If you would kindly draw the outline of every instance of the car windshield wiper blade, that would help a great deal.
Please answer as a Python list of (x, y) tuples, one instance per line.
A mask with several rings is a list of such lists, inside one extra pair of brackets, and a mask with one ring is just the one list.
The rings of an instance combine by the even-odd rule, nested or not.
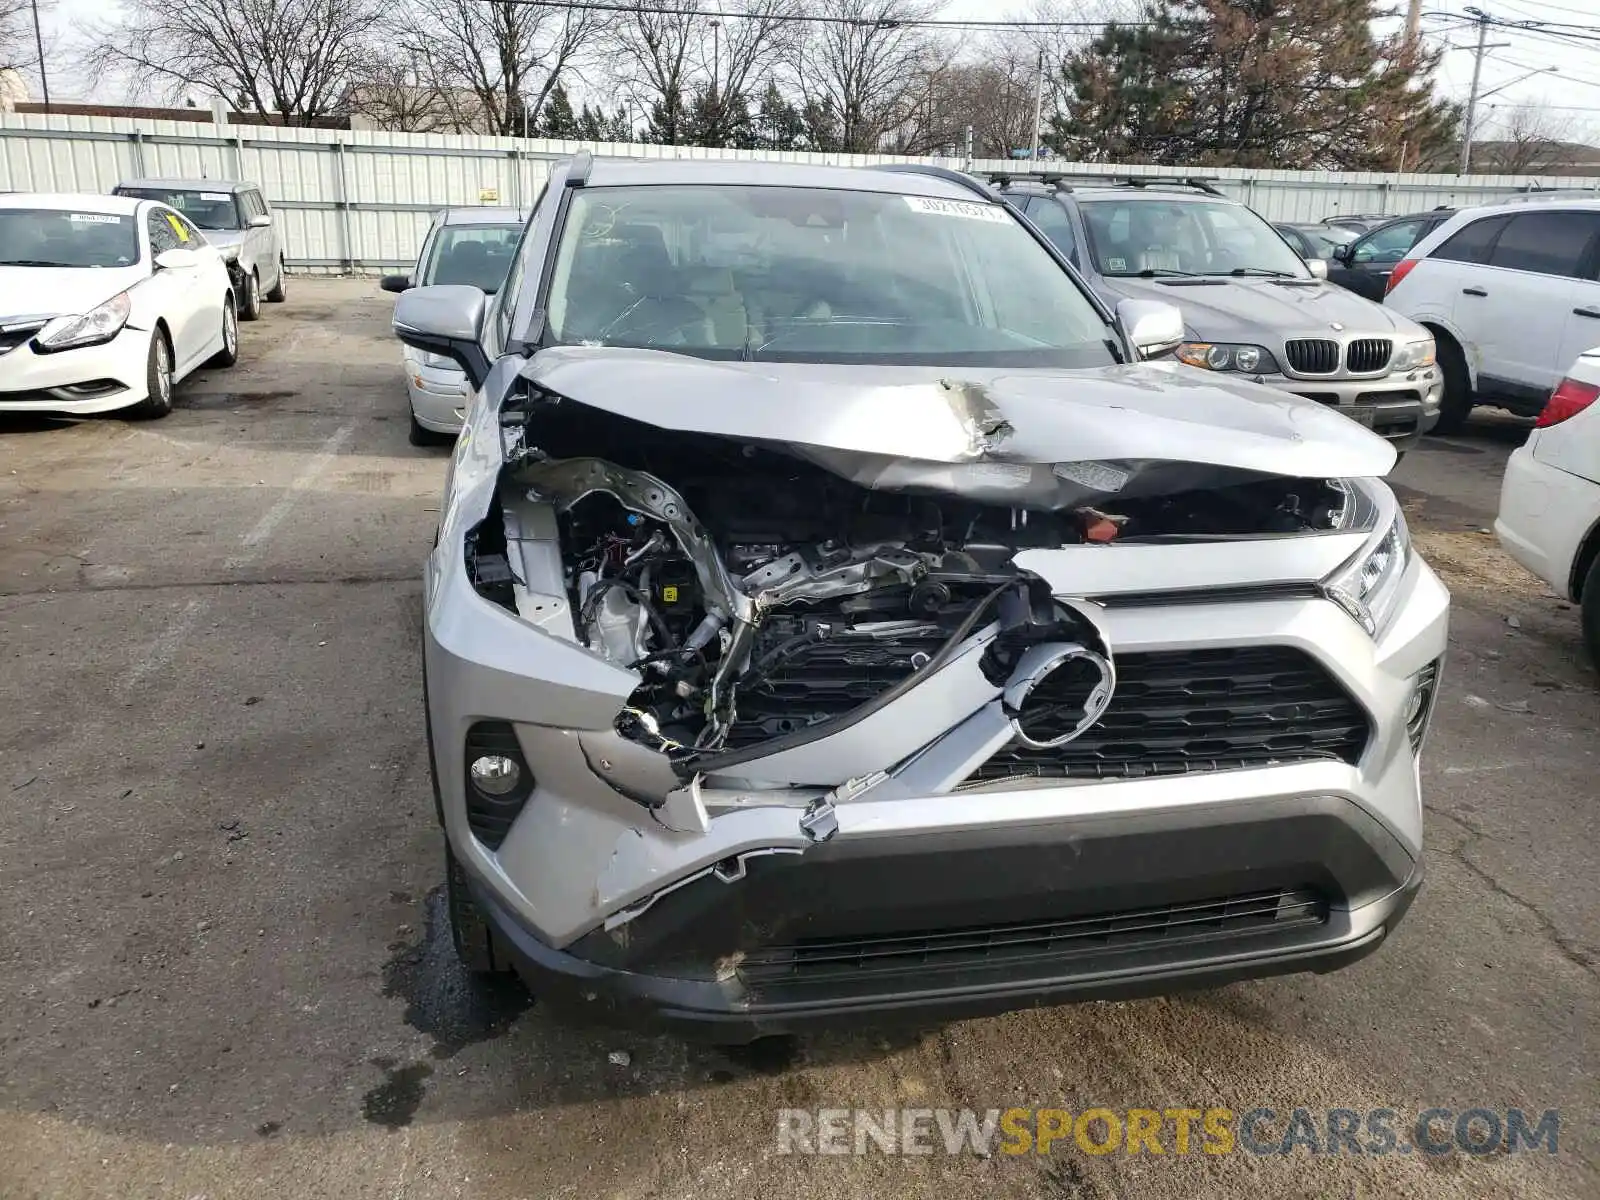
[(0, 266), (56, 267), (71, 267), (75, 264), (52, 260), (32, 259), (0, 259)]
[(1296, 279), (1303, 278), (1293, 273), (1273, 269), (1254, 267), (1236, 267), (1224, 273), (1234, 277), (1255, 276), (1275, 278)]

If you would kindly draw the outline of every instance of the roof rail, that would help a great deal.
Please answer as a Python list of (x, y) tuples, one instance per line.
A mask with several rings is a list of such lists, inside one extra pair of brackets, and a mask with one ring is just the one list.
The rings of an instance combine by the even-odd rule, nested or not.
[(593, 155), (588, 149), (581, 149), (572, 156), (565, 180), (565, 187), (582, 187), (587, 185), (593, 163)]
[(1226, 196), (1214, 184), (1219, 177), (1177, 176), (1083, 172), (1052, 172), (1048, 171), (1026, 172), (995, 171), (987, 173), (990, 182), (1004, 186), (1013, 182), (1039, 182), (1062, 191), (1073, 191), (1072, 184), (1076, 182), (1107, 184), (1143, 188), (1151, 185), (1188, 187), (1211, 195)]
[(993, 202), (993, 196), (977, 178), (954, 169), (931, 164), (913, 163), (874, 164), (870, 169), (893, 173), (922, 175), (941, 179), (962, 187), (980, 196), (986, 201)]

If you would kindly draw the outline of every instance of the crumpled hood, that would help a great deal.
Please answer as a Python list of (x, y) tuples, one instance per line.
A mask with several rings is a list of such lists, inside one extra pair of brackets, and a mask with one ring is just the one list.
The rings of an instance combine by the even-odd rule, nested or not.
[(88, 312), (145, 277), (145, 269), (137, 264), (126, 267), (78, 268), (0, 266), (0, 324), (8, 323), (15, 318), (77, 314)]
[(1105, 280), (1105, 287), (1126, 298), (1162, 301), (1179, 307), (1192, 336), (1202, 340), (1259, 342), (1273, 349), (1289, 337), (1326, 335), (1338, 324), (1351, 333), (1394, 336), (1402, 341), (1427, 336), (1425, 330), (1405, 316), (1335, 285), (1320, 281), (1314, 285), (1277, 283), (1265, 278), (1228, 279), (1223, 281), (1165, 283), (1154, 280), (1118, 278)]
[[(1191, 464), (1243, 472), (1325, 478), (1382, 476), (1392, 467), (1396, 454), (1387, 442), (1327, 407), (1278, 390), (1173, 364), (1142, 364), (1082, 370), (818, 365), (704, 360), (662, 351), (558, 346), (536, 353), (522, 373), (545, 390), (587, 406), (663, 428), (781, 444), (867, 487), (934, 486), (990, 500), (1068, 501), (1040, 489), (1097, 473), (1018, 470), (1018, 466), (1101, 462)], [(537, 422), (527, 436), (537, 444)]]
[(242, 246), (245, 236), (245, 230), (202, 230), (203, 234), (208, 243), (220, 249)]

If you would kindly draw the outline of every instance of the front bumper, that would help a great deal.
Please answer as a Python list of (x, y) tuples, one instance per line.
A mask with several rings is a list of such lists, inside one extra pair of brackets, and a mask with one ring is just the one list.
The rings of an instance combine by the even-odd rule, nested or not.
[(1579, 581), (1574, 578), (1574, 565), (1579, 549), (1591, 530), (1600, 524), (1600, 485), (1540, 461), (1536, 456), (1540, 432), (1534, 431), (1528, 443), (1511, 453), (1505, 469), (1495, 532), (1503, 548), (1524, 567), (1551, 585), (1560, 594), (1570, 600)]
[[(1444, 654), (1449, 596), (1423, 562), (1411, 562), (1394, 620), (1376, 642), (1332, 602), (1313, 595), (1104, 608), (1096, 617), (1114, 654), (1286, 646), (1313, 659), (1365, 714), (1371, 728), (1359, 756), (1112, 780), (1009, 778), (949, 789), (911, 787), (914, 764), (939, 757), (933, 750), (891, 771), (889, 784), (838, 800), (834, 836), (817, 842), (804, 830), (805, 789), (749, 789), (744, 800), (711, 814), (703, 829), (672, 821), (629, 798), (646, 774), (610, 736), (613, 679), (592, 656), (554, 637), (529, 638), (510, 614), (455, 595), (458, 565), (442, 552), (431, 562), (424, 644), (436, 774), (447, 835), (496, 934), (539, 991), (611, 1020), (665, 1022), (735, 1041), (827, 1020), (919, 1015), (935, 1019), (1073, 999), (1146, 993), (1290, 971), (1331, 969), (1373, 950), (1402, 914), (1420, 879), (1422, 832), (1418, 766), (1403, 719), (1416, 677)], [(464, 734), (486, 715), (510, 722), (537, 784), (504, 840), (492, 851), (471, 832), (465, 790)], [(1233, 916), (1271, 897), (1301, 897), (1318, 920), (1241, 924)], [(1196, 912), (1204, 929), (1129, 937), (1129, 931), (1185, 927)], [(819, 946), (837, 948), (827, 972), (812, 970)], [(949, 730), (938, 751), (980, 720), (982, 712)], [(1197, 714), (1228, 699), (1196, 697)], [(1014, 953), (1017, 941), (1046, 944)], [(846, 958), (871, 967), (842, 970)]]
[(140, 403), (146, 397), (150, 331), (125, 327), (109, 343), (38, 355), (27, 342), (0, 356), (0, 411), (84, 415), (114, 411)]
[(1435, 366), (1373, 379), (1299, 378), (1280, 374), (1261, 377), (1260, 382), (1336, 408), (1345, 415), (1389, 440), (1401, 451), (1411, 448), (1437, 423), (1443, 392), (1443, 379), (1440, 370)]
[(412, 413), (419, 424), (433, 433), (458, 434), (462, 428), (468, 392), (465, 374), (457, 368), (429, 366), (408, 354), (405, 359), (407, 393)]
[[(774, 856), (751, 860), (741, 881), (729, 885), (710, 875), (669, 895), (632, 926), (592, 933), (562, 951), (539, 940), (480, 882), (471, 888), (498, 942), (541, 1001), (571, 1017), (670, 1030), (713, 1041), (740, 1042), (827, 1025), (945, 1021), (1075, 1001), (1133, 998), (1287, 973), (1337, 970), (1375, 951), (1405, 913), (1422, 881), (1423, 865), (1351, 800), (1330, 796), (1265, 802), (1220, 821), (1211, 813), (1124, 814), (967, 839), (965, 847), (934, 834), (886, 847), (869, 839), (835, 839), (799, 858)], [(793, 925), (796, 912), (828, 929), (821, 937), (785, 932), (785, 945), (747, 947), (749, 926)], [(964, 923), (945, 933), (918, 934), (942, 909)], [(1027, 881), (996, 894), (997, 879)]]

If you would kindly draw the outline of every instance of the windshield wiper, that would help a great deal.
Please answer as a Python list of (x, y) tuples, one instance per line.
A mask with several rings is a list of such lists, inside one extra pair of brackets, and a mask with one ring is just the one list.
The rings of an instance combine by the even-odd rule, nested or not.
[(51, 260), (29, 259), (4, 259), (0, 261), (0, 266), (54, 267), (72, 267), (76, 264)]
[(1253, 276), (1289, 279), (1299, 279), (1304, 278), (1291, 272), (1255, 267), (1237, 267), (1225, 273), (1231, 276), (1236, 277)]

